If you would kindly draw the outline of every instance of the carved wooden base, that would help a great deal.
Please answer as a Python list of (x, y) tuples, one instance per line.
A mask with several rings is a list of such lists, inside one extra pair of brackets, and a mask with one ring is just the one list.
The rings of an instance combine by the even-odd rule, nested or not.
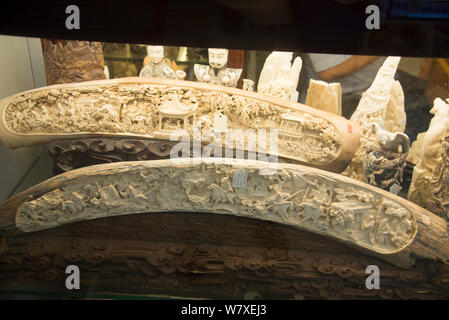
[[(80, 268), (81, 292), (103, 292), (127, 294), (143, 294), (206, 298), (241, 299), (261, 298), (272, 299), (449, 299), (449, 268), (439, 263), (420, 260), (410, 270), (403, 270), (373, 257), (366, 256), (342, 244), (319, 236), (278, 224), (244, 218), (194, 213), (163, 213), (114, 217), (82, 222), (12, 238), (1, 238), (0, 253), (0, 287), (8, 289), (13, 293), (12, 286), (31, 285), (37, 290), (51, 286), (60, 290), (61, 294), (71, 295), (65, 287), (65, 267), (73, 263)], [(380, 270), (380, 290), (368, 290), (365, 286), (367, 265), (377, 265)]]
[[(80, 139), (65, 139), (53, 141), (47, 144), (47, 149), (54, 162), (53, 170), (56, 175), (65, 172), (75, 169), (97, 164), (125, 161), (157, 160), (170, 158), (170, 151), (177, 141), (172, 141), (153, 139), (119, 138), (99, 136), (94, 136), (90, 138)], [(292, 159), (278, 157), (278, 161), (282, 163), (301, 163)], [(242, 150), (245, 159), (257, 158), (256, 154)], [(227, 149), (223, 149), (223, 157), (227, 154)], [(230, 154), (236, 156), (235, 148)], [(193, 154), (193, 146), (191, 142), (191, 154)], [(203, 144), (202, 151), (205, 148)]]
[(171, 149), (177, 142), (173, 141), (159, 140), (148, 140), (131, 138), (127, 139), (117, 138), (107, 138), (98, 136), (97, 137), (82, 139), (69, 139), (53, 141), (47, 145), (47, 149), (54, 162), (54, 170), (55, 174), (62, 173), (71, 170), (91, 165), (105, 163), (109, 163), (121, 161), (133, 161), (148, 160), (169, 159)]

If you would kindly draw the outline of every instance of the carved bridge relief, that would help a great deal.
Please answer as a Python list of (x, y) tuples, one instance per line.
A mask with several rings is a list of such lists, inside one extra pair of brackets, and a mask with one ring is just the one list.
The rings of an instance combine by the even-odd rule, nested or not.
[[(238, 161), (232, 162), (196, 161), (186, 161), (159, 160), (142, 163), (132, 162), (104, 165), (100, 167), (88, 167), (58, 176), (59, 185), (39, 196), (21, 204), (16, 213), (16, 224), (19, 229), (26, 232), (41, 230), (72, 222), (103, 217), (137, 213), (174, 211), (203, 212), (234, 215), (282, 223), (349, 242), (380, 253), (392, 253), (401, 250), (413, 240), (417, 230), (417, 226), (413, 216), (405, 207), (370, 190), (337, 181), (325, 175), (302, 168), (283, 167), (272, 175), (259, 175), (260, 162)], [(240, 188), (234, 187), (233, 182), (236, 171), (243, 169), (247, 171), (246, 185)]]
[[(227, 117), (227, 129), (254, 129), (278, 129), (278, 154), (318, 166), (331, 163), (338, 158), (343, 144), (343, 140), (333, 123), (324, 118), (318, 117), (298, 109), (294, 109), (251, 97), (223, 92), (203, 89), (152, 84), (126, 83), (101, 84), (69, 87), (68, 85), (47, 89), (36, 90), (15, 96), (4, 102), (3, 126), (5, 126), (3, 137), (5, 143), (13, 147), (24, 146), (26, 136), (44, 143), (50, 141), (55, 135), (106, 134), (133, 134), (153, 138), (167, 139), (169, 131), (175, 129), (186, 129), (185, 121), (200, 121), (211, 124), (217, 110)], [(161, 110), (174, 102), (184, 109), (196, 110), (182, 116), (185, 118), (175, 121), (161, 115)], [(188, 130), (191, 135), (194, 125), (189, 124)]]

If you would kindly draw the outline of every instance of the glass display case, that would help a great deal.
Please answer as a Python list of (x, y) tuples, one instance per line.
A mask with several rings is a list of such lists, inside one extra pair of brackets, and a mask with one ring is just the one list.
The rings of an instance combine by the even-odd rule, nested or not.
[[(402, 55), (393, 50), (378, 51), (302, 50), (296, 45), (234, 46), (193, 46), (182, 30), (175, 42), (167, 30), (167, 40), (154, 37), (147, 41), (105, 41), (74, 40), (70, 37), (1, 35), (0, 88), (0, 173), (2, 180), (0, 195), (0, 298), (180, 299), (447, 299), (449, 295), (449, 239), (448, 235), (449, 205), (449, 60), (442, 55)], [(285, 2), (252, 13), (248, 7), (241, 12), (248, 24), (270, 8), (282, 16)], [(241, 7), (233, 2), (226, 7), (235, 10)], [(246, 33), (251, 29), (243, 21), (240, 25)], [(294, 7), (290, 15), (298, 18)]]

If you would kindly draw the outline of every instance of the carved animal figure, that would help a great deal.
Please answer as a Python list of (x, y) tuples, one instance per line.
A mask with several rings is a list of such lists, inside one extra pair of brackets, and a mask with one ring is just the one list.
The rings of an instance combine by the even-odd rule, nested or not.
[(376, 136), (378, 145), (367, 151), (366, 156), (366, 160), (364, 164), (364, 176), (365, 182), (396, 194), (401, 190), (401, 186), (403, 175), (403, 171), (405, 167), (406, 163), (405, 159), (410, 148), (410, 139), (406, 134), (399, 132), (395, 133), (391, 133), (383, 128), (379, 124), (375, 123), (372, 126), (372, 130)]

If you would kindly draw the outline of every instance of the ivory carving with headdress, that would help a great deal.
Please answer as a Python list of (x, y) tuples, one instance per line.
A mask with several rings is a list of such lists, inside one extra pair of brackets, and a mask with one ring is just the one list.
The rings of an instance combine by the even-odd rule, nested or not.
[(209, 65), (195, 64), (194, 67), (194, 72), (196, 77), (198, 81), (213, 84), (221, 85), (229, 87), (236, 87), (242, 73), (242, 69), (229, 68), (227, 67), (228, 57), (228, 49), (209, 48), (208, 51)]
[(442, 156), (443, 143), (444, 139), (449, 133), (449, 104), (439, 98), (435, 98), (433, 107), (430, 111), (434, 116), (429, 124), (429, 128), (424, 137), (421, 148), (421, 157), (414, 169), (413, 173), (412, 182), (409, 189), (408, 199), (426, 208), (428, 200), (439, 184), (437, 181), (432, 182), (432, 177), (436, 171), (446, 171), (442, 167), (437, 170), (437, 166), (441, 165), (443, 160), (447, 162), (447, 153)]

